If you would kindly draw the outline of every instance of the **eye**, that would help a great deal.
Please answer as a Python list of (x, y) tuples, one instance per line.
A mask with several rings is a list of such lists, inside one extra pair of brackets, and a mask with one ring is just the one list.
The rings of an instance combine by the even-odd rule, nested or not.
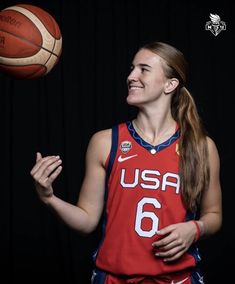
[(143, 67), (141, 69), (141, 73), (144, 73), (149, 71), (149, 70)]

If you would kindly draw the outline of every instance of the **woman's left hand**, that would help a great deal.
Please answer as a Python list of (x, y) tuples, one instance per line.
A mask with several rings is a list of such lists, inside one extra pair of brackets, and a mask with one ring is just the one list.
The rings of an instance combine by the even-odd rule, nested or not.
[(152, 244), (154, 250), (154, 254), (158, 257), (163, 258), (163, 261), (174, 261), (181, 257), (188, 249), (194, 241), (197, 231), (195, 224), (191, 221), (186, 222), (174, 224), (166, 227), (157, 232), (160, 239)]

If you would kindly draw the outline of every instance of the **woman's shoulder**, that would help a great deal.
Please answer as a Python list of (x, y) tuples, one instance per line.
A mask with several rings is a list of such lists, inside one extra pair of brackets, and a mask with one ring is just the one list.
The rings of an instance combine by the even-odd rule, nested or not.
[(216, 150), (217, 152), (217, 147), (215, 142), (214, 139), (209, 136), (206, 136), (206, 139), (209, 152), (210, 151), (215, 151)]
[(211, 160), (211, 166), (214, 162), (215, 164), (219, 163), (219, 154), (217, 146), (215, 141), (211, 137), (208, 136), (206, 137), (208, 150), (209, 158), (210, 162)]
[(109, 147), (110, 149), (111, 145), (112, 129), (110, 128), (108, 129), (100, 130), (94, 133), (91, 137), (90, 142), (89, 144), (94, 146), (96, 148), (101, 149)]

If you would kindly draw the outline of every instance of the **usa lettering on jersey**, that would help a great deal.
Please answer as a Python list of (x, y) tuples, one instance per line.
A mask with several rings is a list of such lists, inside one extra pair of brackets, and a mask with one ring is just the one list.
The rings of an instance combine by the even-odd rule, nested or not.
[[(123, 189), (133, 189), (139, 186), (144, 189), (158, 190), (159, 189), (163, 191), (166, 191), (168, 187), (174, 188), (176, 194), (179, 194), (180, 188), (180, 178), (178, 174), (173, 173), (169, 172), (162, 174), (157, 170), (147, 170), (149, 169), (142, 170), (138, 169), (134, 169), (134, 172), (123, 168), (121, 170), (120, 181), (120, 185), (121, 185)], [(127, 177), (128, 175), (128, 179), (127, 181)]]

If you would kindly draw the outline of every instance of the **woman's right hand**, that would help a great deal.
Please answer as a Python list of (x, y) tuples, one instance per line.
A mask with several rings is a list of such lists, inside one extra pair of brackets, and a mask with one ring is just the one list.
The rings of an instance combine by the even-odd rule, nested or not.
[(42, 157), (41, 153), (38, 152), (36, 155), (36, 163), (32, 169), (30, 173), (33, 178), (35, 182), (35, 187), (40, 199), (45, 203), (47, 203), (48, 199), (53, 196), (53, 189), (52, 184), (62, 170), (62, 161), (59, 156), (50, 156)]

